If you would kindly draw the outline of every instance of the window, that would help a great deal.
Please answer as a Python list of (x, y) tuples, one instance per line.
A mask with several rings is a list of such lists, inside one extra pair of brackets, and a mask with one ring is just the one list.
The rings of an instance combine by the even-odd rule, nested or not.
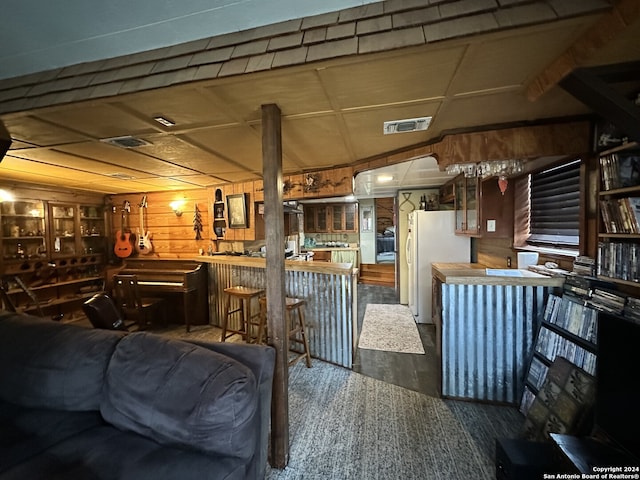
[(520, 233), (521, 243), (531, 246), (546, 248), (561, 249), (576, 251), (579, 247), (580, 211), (580, 159), (576, 161), (529, 175), (525, 182), (522, 182), (527, 198), (522, 198), (525, 208), (520, 207), (521, 216), (526, 218), (516, 219), (517, 224), (524, 226)]

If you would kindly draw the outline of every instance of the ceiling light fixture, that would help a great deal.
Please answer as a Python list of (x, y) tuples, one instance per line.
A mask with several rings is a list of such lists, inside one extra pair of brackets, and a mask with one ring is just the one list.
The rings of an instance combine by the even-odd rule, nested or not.
[(394, 178), (393, 175), (387, 174), (381, 174), (376, 177), (378, 183), (387, 183), (393, 181)]
[(165, 117), (161, 116), (153, 116), (154, 120), (162, 125), (166, 127), (170, 127), (175, 126), (175, 122)]
[(390, 134), (420, 131), (426, 130), (430, 124), (432, 119), (431, 115), (426, 117), (389, 121), (384, 122), (383, 127), (383, 134)]

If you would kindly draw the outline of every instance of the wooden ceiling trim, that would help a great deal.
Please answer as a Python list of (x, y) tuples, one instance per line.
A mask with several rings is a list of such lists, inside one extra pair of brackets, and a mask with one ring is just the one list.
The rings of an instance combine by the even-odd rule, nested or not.
[(618, 0), (613, 6), (611, 11), (600, 17), (591, 27), (587, 29), (573, 45), (555, 61), (548, 66), (537, 78), (533, 80), (527, 89), (527, 98), (531, 101), (535, 101), (545, 93), (554, 87), (573, 70), (583, 65), (595, 53), (619, 35), (640, 17), (640, 3), (636, 0)]
[(522, 159), (552, 156), (561, 156), (580, 155), (590, 151), (591, 124), (587, 121), (570, 122), (506, 128), (483, 131), (452, 134), (446, 134), (435, 143), (422, 145), (359, 163), (353, 166), (355, 175), (362, 172), (407, 161), (426, 156), (432, 156), (437, 159), (440, 170), (445, 170), (448, 165), (455, 163), (474, 163), (484, 161), (504, 160), (517, 158)]

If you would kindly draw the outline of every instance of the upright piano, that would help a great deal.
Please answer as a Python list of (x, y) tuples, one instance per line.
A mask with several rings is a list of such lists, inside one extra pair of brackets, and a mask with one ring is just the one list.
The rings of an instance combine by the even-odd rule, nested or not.
[(122, 268), (117, 271), (118, 274), (136, 275), (142, 296), (169, 297), (167, 304), (169, 319), (176, 318), (185, 324), (188, 333), (191, 325), (209, 324), (208, 305), (208, 276), (206, 263), (186, 260), (162, 259), (149, 259), (133, 258), (126, 259)]

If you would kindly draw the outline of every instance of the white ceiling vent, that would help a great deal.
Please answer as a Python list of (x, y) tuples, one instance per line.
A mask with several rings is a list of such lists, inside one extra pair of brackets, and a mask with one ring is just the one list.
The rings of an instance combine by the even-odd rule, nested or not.
[(422, 131), (427, 129), (431, 123), (432, 117), (428, 116), (429, 117), (422, 117), (410, 119), (398, 120), (384, 122), (383, 133), (388, 134), (402, 133), (407, 132)]
[(151, 145), (151, 143), (146, 141), (142, 139), (131, 136), (123, 136), (119, 137), (113, 137), (109, 138), (101, 139), (101, 141), (107, 143), (124, 148), (134, 148), (138, 147)]

